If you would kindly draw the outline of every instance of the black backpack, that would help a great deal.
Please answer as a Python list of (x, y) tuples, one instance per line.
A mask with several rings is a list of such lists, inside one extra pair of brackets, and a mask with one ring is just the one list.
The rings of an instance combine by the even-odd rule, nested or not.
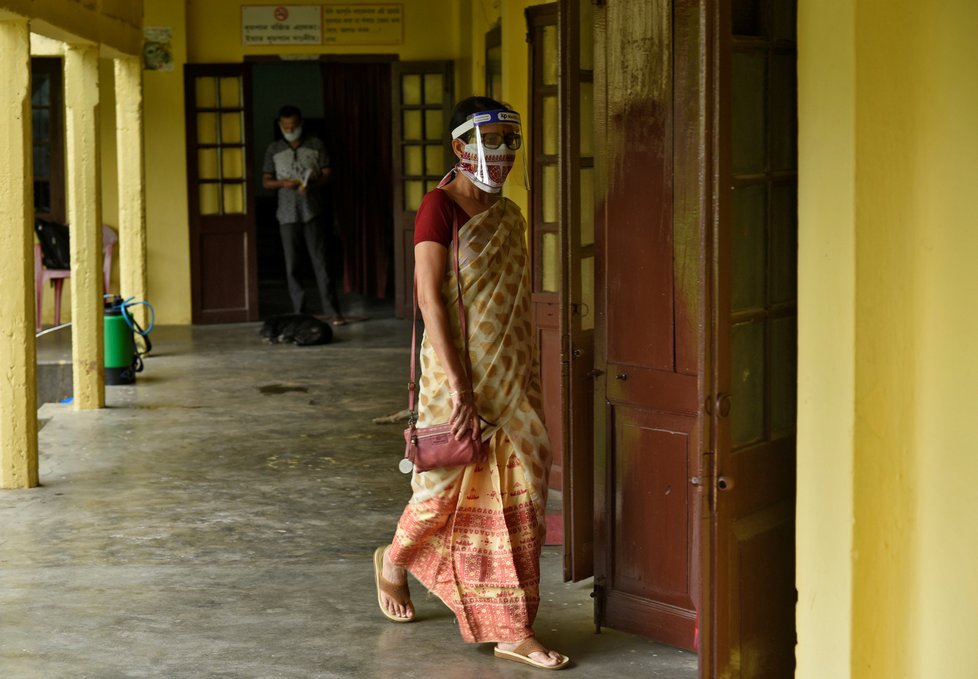
[(42, 249), (42, 260), (45, 267), (49, 269), (58, 269), (65, 270), (70, 269), (69, 229), (66, 225), (42, 219), (35, 219), (35, 230)]

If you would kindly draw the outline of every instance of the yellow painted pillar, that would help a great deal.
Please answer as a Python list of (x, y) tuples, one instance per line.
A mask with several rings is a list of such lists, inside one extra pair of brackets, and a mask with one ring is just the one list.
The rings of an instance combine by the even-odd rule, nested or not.
[(101, 408), (105, 402), (103, 370), (102, 256), (99, 120), (98, 47), (93, 45), (68, 45), (65, 50), (64, 69), (66, 124), (66, 179), (68, 218), (71, 228), (71, 259), (72, 335), (74, 406), (76, 410)]
[[(134, 296), (141, 300), (147, 299), (147, 261), (143, 132), (142, 61), (140, 57), (126, 56), (114, 60), (118, 176), (120, 256), (120, 291), (124, 298)], [(148, 320), (145, 306), (134, 308), (137, 321), (146, 329)]]
[(797, 679), (862, 679), (852, 671), (852, 658), (863, 639), (853, 625), (855, 488), (853, 471), (859, 455), (855, 445), (857, 372), (854, 350), (857, 335), (856, 86), (856, 11), (850, 0), (804, 0), (798, 3), (799, 54), (798, 59), (799, 162), (798, 361), (796, 569)]
[(38, 460), (36, 404), (36, 354), (34, 337), (33, 270), (33, 217), (30, 47), (27, 19), (0, 20), (0, 147), (5, 155), (0, 161), (0, 185), (2, 192), (0, 203), (0, 344), (0, 482), (0, 488), (30, 488), (38, 485)]

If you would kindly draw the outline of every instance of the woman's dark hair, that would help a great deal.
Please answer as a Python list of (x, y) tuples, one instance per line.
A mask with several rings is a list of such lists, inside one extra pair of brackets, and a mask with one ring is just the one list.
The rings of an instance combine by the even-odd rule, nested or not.
[[(492, 98), (481, 96), (473, 96), (460, 101), (456, 104), (451, 117), (449, 129), (450, 133), (465, 122), (472, 114), (483, 111), (496, 110), (511, 110), (510, 107)], [(461, 138), (466, 142), (471, 140), (472, 130)]]
[(302, 118), (301, 110), (297, 107), (293, 105), (285, 105), (278, 111), (278, 119), (295, 117), (301, 120)]

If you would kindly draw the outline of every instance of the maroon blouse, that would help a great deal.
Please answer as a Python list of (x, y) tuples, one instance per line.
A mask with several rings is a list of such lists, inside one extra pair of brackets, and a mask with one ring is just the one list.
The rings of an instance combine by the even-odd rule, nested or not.
[(426, 241), (431, 241), (443, 245), (446, 249), (450, 247), (453, 233), (453, 221), (457, 214), (460, 228), (471, 218), (444, 190), (434, 189), (426, 194), (423, 198), (416, 214), (414, 237), (414, 245)]

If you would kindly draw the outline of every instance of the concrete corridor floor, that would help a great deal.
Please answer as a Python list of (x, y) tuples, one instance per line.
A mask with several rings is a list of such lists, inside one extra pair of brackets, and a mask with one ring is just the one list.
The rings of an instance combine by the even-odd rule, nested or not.
[[(39, 414), (46, 422), (40, 434), (41, 488), (0, 492), (0, 675), (3, 679), (240, 678), (406, 678), (451, 679), (540, 676), (541, 671), (493, 658), (491, 644), (464, 645), (450, 611), (411, 580), (419, 621), (408, 625), (390, 624), (378, 613), (370, 559), (374, 547), (388, 540), (410, 491), (408, 478), (397, 471), (402, 425), (373, 425), (371, 419), (403, 408), (408, 336), (404, 324), (386, 316), (340, 328), (333, 345), (307, 348), (261, 344), (256, 324), (200, 327), (163, 327), (153, 332), (155, 348), (135, 386), (107, 387), (107, 409), (75, 413), (67, 406), (45, 405)], [(560, 547), (547, 547), (543, 556), (542, 606), (536, 625), (539, 638), (572, 657), (571, 676), (688, 679), (696, 676), (697, 656), (610, 629), (594, 634), (589, 582), (562, 583)]]

